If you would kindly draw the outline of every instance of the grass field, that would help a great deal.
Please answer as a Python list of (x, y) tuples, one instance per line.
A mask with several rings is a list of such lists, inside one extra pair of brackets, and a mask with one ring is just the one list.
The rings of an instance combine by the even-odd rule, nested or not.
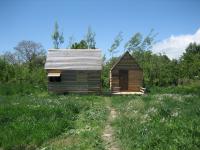
[(149, 150), (162, 149), (173, 150), (175, 149), (196, 150), (200, 149), (200, 87), (183, 87), (171, 89), (172, 90), (164, 89), (160, 90), (159, 92), (143, 96), (118, 96), (112, 97), (112, 101), (113, 107), (115, 107), (119, 114), (113, 125), (115, 129), (116, 136), (118, 139), (122, 148), (126, 150), (137, 150), (144, 149)]
[(38, 149), (49, 150), (58, 150), (62, 149), (73, 150), (77, 149), (102, 150), (106, 148), (105, 143), (102, 139), (102, 133), (104, 129), (109, 112), (108, 107), (108, 99), (111, 107), (115, 108), (117, 115), (116, 119), (111, 123), (114, 130), (115, 139), (122, 149), (127, 150), (138, 149), (170, 149), (200, 149), (200, 86), (181, 86), (183, 87), (159, 88), (152, 88), (150, 93), (143, 96), (114, 96), (110, 97), (91, 95), (54, 95), (43, 92), (35, 94), (30, 94), (0, 95), (0, 149), (4, 149), (21, 150), (25, 149), (30, 150)]
[(104, 105), (104, 98), (99, 96), (82, 96), (74, 95), (62, 96), (48, 95), (43, 95), (16, 96), (0, 96), (0, 147), (4, 149), (35, 149), (39, 147), (49, 149), (65, 149), (63, 148), (72, 149), (103, 149), (103, 146), (101, 138), (101, 131), (104, 125), (104, 121), (106, 120), (107, 112), (106, 108)]

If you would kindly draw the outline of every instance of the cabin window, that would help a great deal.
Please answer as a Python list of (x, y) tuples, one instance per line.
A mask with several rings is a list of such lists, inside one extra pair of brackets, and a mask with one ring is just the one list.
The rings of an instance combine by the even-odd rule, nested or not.
[(61, 82), (61, 74), (59, 73), (48, 73), (48, 78), (49, 82)]
[(49, 82), (61, 82), (61, 77), (60, 76), (58, 77), (49, 77)]

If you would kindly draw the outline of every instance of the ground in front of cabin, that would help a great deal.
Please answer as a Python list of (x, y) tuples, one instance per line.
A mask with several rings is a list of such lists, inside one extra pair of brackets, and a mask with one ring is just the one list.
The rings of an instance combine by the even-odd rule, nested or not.
[(58, 150), (62, 149), (73, 150), (77, 149), (98, 150), (108, 149), (109, 150), (156, 149), (200, 149), (200, 96), (199, 87), (179, 87), (160, 90), (156, 89), (147, 95), (139, 96), (130, 95), (126, 96), (114, 96), (110, 97), (106, 96), (84, 95), (68, 95), (62, 96), (50, 95), (46, 93), (41, 93), (37, 95), (28, 95), (22, 96), (18, 95), (8, 96), (0, 96), (0, 149), (41, 149), (45, 150), (53, 149)]

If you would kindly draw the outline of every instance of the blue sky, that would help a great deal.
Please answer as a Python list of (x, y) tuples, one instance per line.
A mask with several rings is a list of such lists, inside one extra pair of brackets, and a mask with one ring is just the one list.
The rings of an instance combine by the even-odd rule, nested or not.
[[(12, 51), (14, 46), (16, 46), (19, 41), (24, 40), (32, 40), (41, 43), (44, 47), (46, 49), (53, 47), (51, 38), (51, 34), (53, 30), (54, 22), (57, 21), (61, 30), (64, 32), (65, 42), (62, 47), (65, 48), (68, 44), (68, 38), (73, 35), (77, 41), (81, 40), (85, 34), (89, 25), (96, 33), (96, 46), (101, 49), (105, 53), (112, 43), (113, 39), (119, 31), (123, 32), (125, 42), (136, 32), (140, 32), (145, 35), (153, 28), (158, 34), (156, 41), (160, 44), (168, 42), (173, 38), (196, 35), (197, 31), (200, 27), (200, 13), (199, 8), (200, 4), (200, 0), (97, 0), (30, 0), (0, 0), (0, 41), (1, 45), (0, 52), (8, 51)], [(163, 45), (160, 47), (155, 45), (156, 52), (160, 52), (168, 54), (168, 49), (164, 50)], [(158, 48), (163, 49), (163, 51), (159, 51)], [(198, 41), (198, 35), (197, 37), (197, 43)]]

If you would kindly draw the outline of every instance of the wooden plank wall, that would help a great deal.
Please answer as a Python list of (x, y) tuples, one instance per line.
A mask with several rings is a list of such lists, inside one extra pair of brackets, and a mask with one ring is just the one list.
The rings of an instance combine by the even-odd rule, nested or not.
[(110, 88), (112, 92), (120, 92), (118, 91), (119, 83), (119, 71), (117, 70), (113, 70), (111, 71), (110, 72)]
[(61, 82), (49, 82), (48, 80), (48, 90), (57, 93), (78, 93), (89, 93), (93, 92), (98, 93), (101, 91), (101, 71), (82, 71), (64, 70), (66, 71), (61, 71)]

